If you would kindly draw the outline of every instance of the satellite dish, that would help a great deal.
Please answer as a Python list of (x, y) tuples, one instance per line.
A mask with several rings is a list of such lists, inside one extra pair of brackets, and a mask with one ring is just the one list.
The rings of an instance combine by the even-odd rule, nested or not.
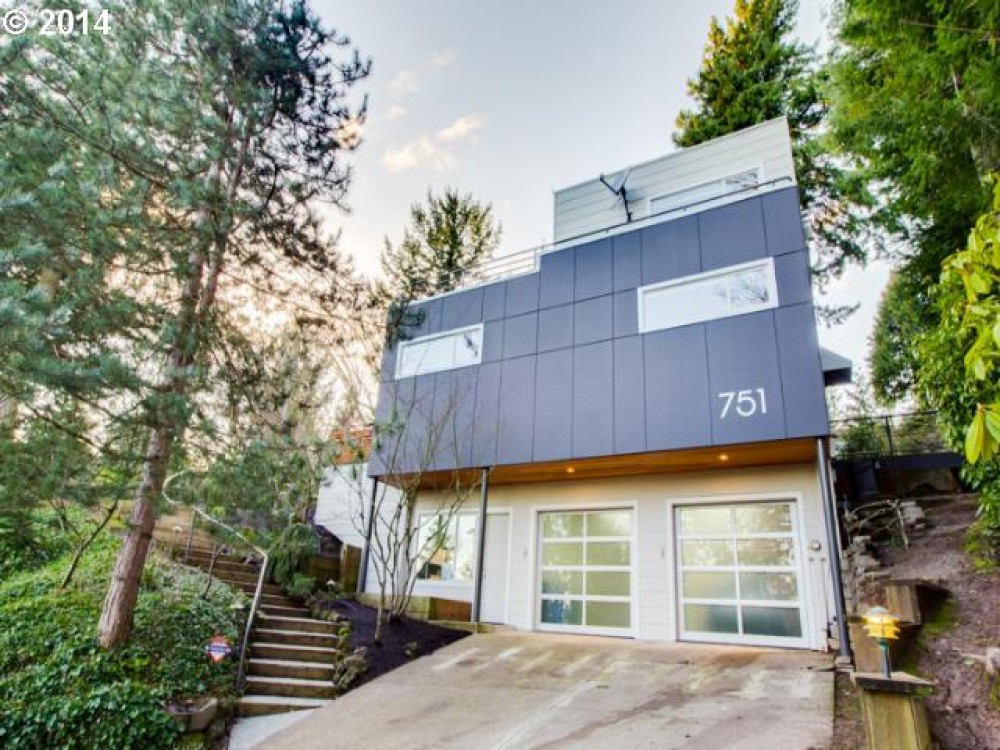
[(627, 180), (631, 172), (631, 168), (627, 168), (613, 177), (608, 177), (603, 174), (599, 175), (599, 181), (621, 201), (625, 209), (628, 223), (632, 221), (632, 215), (626, 186)]

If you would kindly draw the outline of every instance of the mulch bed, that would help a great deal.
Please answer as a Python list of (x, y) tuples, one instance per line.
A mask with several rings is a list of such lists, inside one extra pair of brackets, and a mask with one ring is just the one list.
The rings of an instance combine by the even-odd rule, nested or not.
[(352, 689), (394, 669), (470, 635), (467, 631), (443, 627), (424, 621), (406, 617), (383, 624), (381, 643), (374, 642), (377, 609), (348, 599), (340, 599), (332, 604), (332, 608), (352, 624), (352, 644), (354, 648), (365, 647), (369, 670), (352, 684)]

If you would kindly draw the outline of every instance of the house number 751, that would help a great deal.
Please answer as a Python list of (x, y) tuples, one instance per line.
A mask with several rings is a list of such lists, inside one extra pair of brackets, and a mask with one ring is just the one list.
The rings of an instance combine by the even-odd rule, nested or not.
[(724, 401), (720, 416), (723, 420), (733, 412), (743, 418), (749, 418), (759, 411), (762, 415), (767, 413), (767, 404), (765, 390), (761, 388), (721, 392), (716, 395)]

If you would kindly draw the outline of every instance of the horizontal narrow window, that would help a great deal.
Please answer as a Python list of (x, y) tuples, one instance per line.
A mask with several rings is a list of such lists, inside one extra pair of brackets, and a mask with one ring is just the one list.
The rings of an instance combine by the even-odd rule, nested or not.
[(754, 168), (713, 181), (692, 186), (663, 195), (652, 197), (650, 201), (650, 216), (708, 201), (757, 186), (760, 181), (760, 169)]
[(399, 345), (396, 372), (396, 379), (475, 365), (481, 363), (482, 353), (483, 328), (482, 324), (403, 342)]
[(778, 305), (776, 282), (772, 259), (767, 259), (642, 287), (638, 291), (638, 313), (640, 331), (645, 332), (671, 328), (773, 308)]

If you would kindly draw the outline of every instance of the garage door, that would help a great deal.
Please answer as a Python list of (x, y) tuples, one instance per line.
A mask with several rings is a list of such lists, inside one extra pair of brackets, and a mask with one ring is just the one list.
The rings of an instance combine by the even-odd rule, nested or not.
[(540, 514), (539, 596), (538, 625), (540, 629), (606, 634), (627, 634), (632, 624), (632, 511), (628, 509), (590, 511), (548, 512)]
[(681, 635), (685, 639), (763, 645), (804, 646), (800, 567), (794, 502), (754, 502), (726, 505), (678, 506), (676, 513)]

